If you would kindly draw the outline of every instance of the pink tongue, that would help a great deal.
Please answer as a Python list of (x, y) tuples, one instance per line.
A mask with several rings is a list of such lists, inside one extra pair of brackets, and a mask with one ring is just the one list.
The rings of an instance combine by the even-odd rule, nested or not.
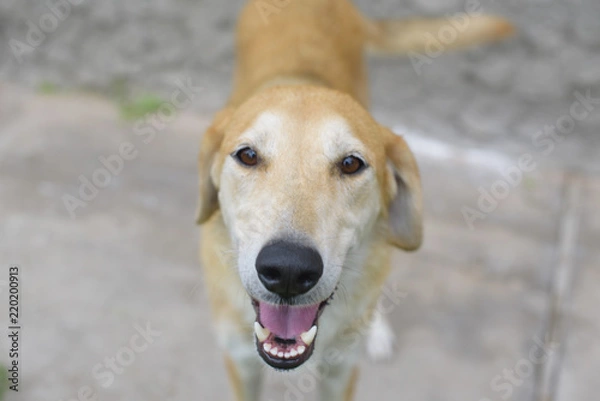
[(277, 337), (284, 339), (292, 339), (309, 330), (316, 318), (319, 305), (307, 306), (269, 305), (261, 302), (259, 305), (260, 319), (261, 324)]

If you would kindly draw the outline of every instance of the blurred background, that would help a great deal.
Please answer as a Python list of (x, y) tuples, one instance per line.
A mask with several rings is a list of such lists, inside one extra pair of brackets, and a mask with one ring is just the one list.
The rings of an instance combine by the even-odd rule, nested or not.
[[(230, 92), (234, 57), (233, 32), (242, 1), (194, 0), (0, 0), (0, 296), (3, 300), (0, 327), (8, 331), (9, 267), (20, 267), (20, 392), (5, 390), (3, 399), (25, 401), (121, 400), (172, 401), (232, 399), (220, 353), (213, 338), (197, 252), (198, 232), (193, 220), (196, 198), (196, 156), (201, 135)], [(389, 363), (377, 364), (364, 360), (356, 400), (569, 401), (595, 399), (600, 392), (597, 376), (600, 369), (600, 212), (600, 3), (596, 0), (480, 0), (480, 11), (505, 16), (517, 26), (517, 36), (503, 42), (458, 52), (369, 60), (373, 116), (407, 138), (421, 166), (426, 208), (425, 245), (416, 254), (395, 253), (393, 272), (384, 292), (384, 306), (397, 334), (396, 354)], [(356, 5), (370, 17), (451, 15), (465, 11), (468, 2), (457, 0), (359, 0)], [(269, 373), (265, 401), (314, 400), (315, 377)], [(9, 367), (11, 343), (1, 334), (0, 363)]]

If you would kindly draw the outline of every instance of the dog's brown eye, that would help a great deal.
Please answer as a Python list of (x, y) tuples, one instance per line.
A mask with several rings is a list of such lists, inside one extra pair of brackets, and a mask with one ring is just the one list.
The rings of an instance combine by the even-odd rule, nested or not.
[(247, 166), (252, 166), (256, 165), (258, 161), (258, 157), (256, 152), (252, 149), (248, 147), (245, 148), (241, 149), (235, 154), (235, 155), (238, 160), (243, 164)]
[(365, 165), (363, 161), (357, 157), (353, 156), (348, 156), (343, 159), (341, 163), (340, 168), (343, 174), (354, 174), (361, 170)]

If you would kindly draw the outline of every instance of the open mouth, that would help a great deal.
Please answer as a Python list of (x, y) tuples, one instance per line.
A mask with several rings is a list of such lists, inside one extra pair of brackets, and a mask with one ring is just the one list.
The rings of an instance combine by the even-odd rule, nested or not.
[(269, 365), (277, 369), (286, 370), (297, 368), (309, 359), (313, 352), (318, 331), (318, 320), (330, 298), (322, 303), (306, 306), (277, 305), (269, 304), (253, 300), (253, 305), (257, 315), (257, 319), (254, 325), (256, 340), (257, 350), (262, 359)]

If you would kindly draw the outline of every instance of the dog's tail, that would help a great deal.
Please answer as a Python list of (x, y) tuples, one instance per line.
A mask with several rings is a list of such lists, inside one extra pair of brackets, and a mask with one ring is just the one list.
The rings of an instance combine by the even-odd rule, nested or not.
[(480, 15), (469, 15), (465, 14), (444, 18), (397, 20), (366, 20), (367, 42), (367, 50), (375, 54), (391, 55), (396, 54), (438, 52), (445, 50), (456, 49), (502, 39), (514, 33), (514, 27), (506, 20), (499, 17)]

